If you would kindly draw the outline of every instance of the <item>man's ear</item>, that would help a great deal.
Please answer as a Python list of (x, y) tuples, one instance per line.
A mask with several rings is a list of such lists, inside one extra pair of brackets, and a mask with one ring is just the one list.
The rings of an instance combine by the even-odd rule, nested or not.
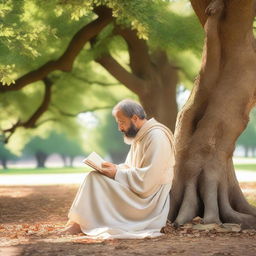
[(138, 117), (138, 116), (134, 114), (131, 119), (135, 122), (137, 122), (139, 118)]

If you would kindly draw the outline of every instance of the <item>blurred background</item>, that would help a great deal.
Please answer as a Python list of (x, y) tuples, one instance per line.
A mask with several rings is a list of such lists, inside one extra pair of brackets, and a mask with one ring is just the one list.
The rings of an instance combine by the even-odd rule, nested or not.
[[(1, 140), (0, 145), (0, 174), (55, 173), (71, 173), (88, 171), (81, 161), (91, 152), (95, 151), (108, 161), (119, 163), (124, 161), (129, 148), (124, 142), (111, 113), (112, 107), (119, 101), (125, 98), (131, 98), (141, 102), (149, 115), (164, 123), (173, 131), (177, 114), (189, 97), (195, 79), (200, 67), (203, 42), (203, 32), (187, 0), (156, 2), (149, 6), (146, 1), (134, 1), (126, 4), (115, 6), (114, 1), (102, 1), (113, 8), (113, 20), (87, 41), (88, 26), (98, 17), (104, 17), (105, 11), (95, 10), (93, 6), (98, 1), (34, 1), (30, 0), (18, 1), (1, 1), (0, 8), (1, 29), (0, 36), (0, 82), (0, 104), (1, 108), (0, 117)], [(248, 126), (238, 140), (234, 155), (237, 169), (255, 171), (256, 167), (255, 153), (256, 149), (256, 113), (253, 109)]]

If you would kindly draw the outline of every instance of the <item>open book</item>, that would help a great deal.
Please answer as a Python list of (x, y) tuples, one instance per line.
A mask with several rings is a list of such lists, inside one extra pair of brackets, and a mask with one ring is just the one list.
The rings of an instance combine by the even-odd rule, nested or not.
[(101, 164), (106, 161), (100, 157), (96, 152), (92, 152), (88, 157), (83, 160), (83, 164), (84, 163), (97, 171), (101, 172)]

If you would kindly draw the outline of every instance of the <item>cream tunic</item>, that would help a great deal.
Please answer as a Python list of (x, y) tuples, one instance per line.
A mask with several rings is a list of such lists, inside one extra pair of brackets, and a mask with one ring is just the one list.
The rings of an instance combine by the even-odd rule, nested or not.
[(169, 193), (171, 186), (173, 174), (174, 159), (173, 136), (169, 129), (152, 118), (143, 125), (133, 140), (125, 163), (118, 165), (116, 175), (114, 180), (103, 175), (95, 171), (89, 173), (80, 187), (68, 215), (69, 219), (79, 224), (83, 232), (92, 238), (139, 238), (152, 237), (161, 235), (160, 230), (165, 225), (169, 210)]

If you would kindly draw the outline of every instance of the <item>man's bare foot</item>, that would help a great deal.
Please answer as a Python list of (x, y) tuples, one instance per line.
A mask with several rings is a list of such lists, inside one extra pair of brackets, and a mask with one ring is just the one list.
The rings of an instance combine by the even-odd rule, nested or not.
[(82, 233), (81, 229), (79, 224), (75, 223), (72, 223), (62, 230), (61, 230), (57, 233), (60, 235), (73, 235), (77, 234)]

